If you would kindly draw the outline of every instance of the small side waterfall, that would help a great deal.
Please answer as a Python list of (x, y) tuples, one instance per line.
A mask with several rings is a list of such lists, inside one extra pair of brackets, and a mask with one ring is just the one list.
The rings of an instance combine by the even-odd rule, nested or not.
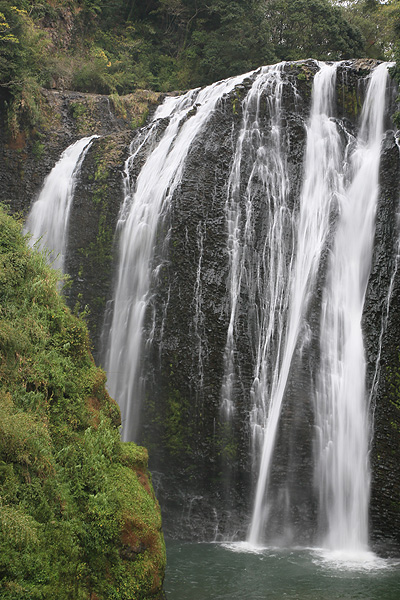
[[(135, 182), (130, 180), (128, 159), (126, 170), (125, 196), (119, 226), (120, 243), (118, 272), (113, 304), (113, 317), (109, 337), (106, 365), (110, 393), (117, 399), (122, 412), (123, 430), (122, 436), (125, 441), (135, 439), (139, 421), (141, 391), (138, 373), (142, 346), (142, 331), (145, 312), (149, 298), (149, 290), (154, 268), (152, 264), (155, 237), (160, 218), (166, 211), (175, 190), (180, 183), (186, 158), (197, 135), (205, 126), (219, 99), (234, 88), (245, 76), (216, 83), (202, 90), (193, 90), (180, 97), (169, 97), (156, 112), (153, 120), (156, 125), (161, 119), (169, 119), (168, 125), (158, 142), (155, 135), (150, 153)], [(152, 127), (148, 135), (153, 135)]]
[(42, 190), (32, 206), (26, 221), (24, 231), (31, 234), (29, 241), (31, 246), (36, 245), (40, 248), (49, 250), (49, 260), (56, 269), (64, 270), (64, 264), (69, 215), (75, 188), (83, 160), (93, 141), (98, 136), (94, 135), (80, 139), (68, 147), (62, 154), (59, 160), (45, 180)]

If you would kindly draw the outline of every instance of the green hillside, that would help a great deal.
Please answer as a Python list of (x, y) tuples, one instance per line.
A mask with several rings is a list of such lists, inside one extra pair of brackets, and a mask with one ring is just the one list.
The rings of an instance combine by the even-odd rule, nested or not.
[(27, 248), (18, 224), (0, 208), (0, 583), (0, 597), (4, 600), (53, 600), (106, 598), (116, 600), (160, 598), (165, 566), (165, 552), (159, 507), (147, 471), (147, 451), (130, 443), (121, 443), (119, 436), (120, 411), (105, 389), (105, 375), (94, 363), (90, 353), (87, 329), (83, 319), (71, 314), (57, 290), (58, 274), (47, 267), (43, 256)]

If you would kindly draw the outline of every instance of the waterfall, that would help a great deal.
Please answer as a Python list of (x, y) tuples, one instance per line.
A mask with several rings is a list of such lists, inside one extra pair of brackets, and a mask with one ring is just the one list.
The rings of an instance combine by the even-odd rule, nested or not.
[[(119, 240), (119, 260), (117, 278), (113, 298), (113, 316), (108, 341), (106, 365), (109, 392), (118, 402), (121, 409), (123, 426), (122, 435), (124, 441), (135, 439), (138, 429), (141, 394), (139, 376), (139, 367), (143, 341), (142, 334), (144, 318), (149, 299), (150, 284), (156, 267), (152, 263), (157, 228), (160, 220), (167, 210), (172, 197), (181, 180), (186, 158), (196, 137), (203, 129), (221, 97), (233, 89), (246, 75), (216, 83), (201, 90), (197, 89), (179, 97), (168, 97), (155, 113), (150, 131), (151, 141), (144, 140), (150, 149), (146, 160), (136, 180), (131, 182), (129, 171), (133, 159), (127, 160), (125, 194), (118, 230)], [(160, 120), (168, 120), (167, 125), (159, 140), (154, 133)]]
[[(400, 249), (390, 258), (393, 274), (385, 273), (385, 254), (396, 245), (387, 238), (396, 206), (389, 194), (396, 186), (395, 146), (383, 144), (388, 64), (373, 67), (359, 62), (324, 63), (310, 60), (262, 67), (254, 72), (165, 99), (148, 124), (136, 131), (124, 166), (122, 204), (107, 203), (107, 216), (118, 221), (115, 232), (116, 263), (101, 343), (109, 390), (121, 408), (123, 441), (142, 439), (152, 451), (152, 468), (161, 475), (167, 518), (172, 522), (181, 514), (189, 513), (180, 533), (208, 539), (218, 517), (218, 539), (247, 539), (248, 546), (313, 544), (345, 553), (363, 554), (369, 544), (368, 517), (370, 494), (369, 450), (380, 452), (379, 443), (371, 445), (373, 401), (382, 398), (383, 374), (380, 381), (380, 353), (391, 370), (395, 367), (387, 349), (387, 328), (399, 318), (388, 309), (396, 292)], [(86, 153), (97, 136), (84, 138), (67, 148), (47, 178), (25, 222), (31, 246), (46, 247), (50, 261), (63, 271), (69, 220), (75, 189)], [(363, 314), (368, 343), (377, 344), (366, 360), (361, 322), (371, 269), (380, 172), (385, 178), (376, 249), (367, 304), (378, 318)], [(74, 252), (91, 240), (74, 240)], [(98, 298), (110, 293), (102, 283)], [(378, 404), (380, 423), (385, 408)], [(103, 316), (99, 307), (96, 326)], [(388, 290), (378, 289), (387, 281)]]
[(29, 244), (49, 251), (48, 259), (54, 268), (64, 271), (64, 266), (69, 215), (76, 185), (84, 158), (94, 139), (99, 137), (95, 135), (80, 139), (68, 147), (62, 154), (59, 160), (45, 180), (43, 187), (38, 197), (32, 206), (27, 218), (24, 229), (25, 233), (30, 233)]
[[(213, 402), (216, 409), (214, 432), (226, 432), (230, 451), (234, 456), (237, 430), (249, 436), (249, 467), (254, 475), (253, 505), (247, 540), (252, 547), (267, 542), (292, 543), (318, 510), (318, 541), (326, 548), (359, 552), (368, 548), (368, 514), (370, 478), (368, 459), (370, 424), (361, 320), (372, 257), (387, 73), (387, 64), (376, 67), (367, 79), (362, 112), (356, 129), (337, 117), (337, 71), (346, 70), (348, 63), (309, 63), (311, 75), (316, 71), (312, 85), (310, 113), (304, 123), (295, 68), (285, 62), (164, 100), (148, 125), (137, 132), (124, 167), (123, 194), (116, 231), (118, 254), (111, 308), (112, 317), (103, 333), (108, 389), (121, 408), (123, 441), (138, 439), (145, 372), (142, 367), (145, 346), (158, 344), (160, 371), (165, 365), (162, 330), (168, 331), (170, 306), (176, 310), (180, 279), (163, 280), (162, 300), (154, 292), (167, 255), (162, 253), (172, 237), (167, 225), (172, 201), (178, 201), (186, 166), (200, 149), (210, 121), (222, 98), (244, 82), (229, 99), (235, 114), (237, 98), (241, 97), (241, 118), (236, 117), (223, 143), (230, 146), (217, 172), (219, 193), (213, 197), (213, 187), (204, 186), (204, 203), (211, 201), (221, 228), (226, 227), (226, 251), (217, 262), (210, 263), (209, 234), (213, 226), (199, 210), (186, 230), (186, 248), (195, 247), (189, 300), (188, 339), (192, 345), (187, 362), (197, 374), (186, 404), (202, 402), (201, 413)], [(81, 140), (66, 150), (48, 178), (26, 222), (34, 243), (42, 243), (59, 257), (56, 265), (62, 268), (69, 211), (80, 167), (94, 137)], [(316, 437), (304, 440), (308, 480), (306, 500), (310, 505), (306, 517), (294, 514), (305, 498), (297, 498), (296, 476), (290, 451), (283, 459), (276, 450), (289, 448), (290, 436), (298, 425), (291, 412), (294, 403), (301, 404), (300, 416), (314, 432)], [(221, 363), (215, 393), (208, 358), (213, 340), (209, 319), (219, 319)], [(226, 279), (226, 298), (218, 311), (210, 308), (205, 269), (219, 271), (222, 290)], [(296, 134), (303, 159), (294, 161), (290, 153)], [(303, 376), (305, 389), (292, 391)], [(225, 481), (227, 488), (235, 478), (234, 470)], [(313, 367), (304, 375), (307, 359)], [(297, 168), (299, 184), (292, 174)], [(225, 440), (218, 447), (223, 454)], [(312, 530), (305, 538), (314, 539)]]
[[(293, 248), (287, 246), (286, 239), (292, 218), (288, 208), (289, 178), (286, 162), (286, 148), (288, 144), (281, 122), (282, 116), (282, 95), (285, 84), (291, 85), (281, 77), (285, 62), (274, 66), (262, 68), (243, 102), (243, 116), (241, 130), (237, 141), (228, 182), (226, 209), (230, 271), (228, 285), (228, 292), (230, 303), (230, 315), (224, 357), (224, 378), (222, 388), (222, 406), (225, 416), (229, 419), (234, 411), (234, 391), (237, 316), (243, 285), (248, 290), (250, 323), (249, 328), (254, 336), (256, 360), (252, 393), (254, 401), (251, 418), (254, 444), (258, 443), (263, 427), (267, 399), (270, 394), (269, 384), (275, 386), (280, 356), (287, 300), (286, 290)], [(257, 249), (256, 230), (257, 216), (254, 209), (253, 197), (260, 185), (267, 229), (266, 236), (261, 248)], [(265, 96), (271, 131), (265, 131), (260, 122), (261, 95)], [(250, 162), (251, 168), (247, 180), (243, 181), (242, 166), (243, 162)], [(274, 347), (275, 363), (272, 367), (272, 372), (268, 372), (272, 345)], [(243, 215), (241, 206), (243, 186), (245, 208)]]
[(296, 256), (290, 277), (291, 282), (285, 341), (278, 373), (275, 377), (275, 383), (269, 394), (269, 403), (264, 415), (262, 453), (252, 518), (248, 540), (253, 545), (260, 543), (267, 525), (267, 519), (271, 508), (268, 504), (268, 487), (280, 414), (293, 357), (302, 327), (309, 300), (314, 287), (322, 253), (327, 239), (331, 209), (336, 196), (336, 191), (340, 186), (341, 144), (339, 132), (332, 118), (337, 65), (322, 65), (314, 80), (311, 114), (308, 126), (303, 181), (297, 227)]
[[(329, 253), (327, 277), (322, 297), (320, 332), (320, 370), (317, 378), (314, 405), (316, 428), (315, 453), (315, 482), (319, 495), (320, 528), (324, 547), (356, 551), (367, 549), (368, 539), (369, 470), (368, 465), (369, 424), (368, 419), (368, 395), (365, 388), (365, 361), (361, 325), (361, 319), (372, 254), (376, 206), (378, 195), (378, 177), (386, 91), (387, 65), (383, 64), (376, 68), (370, 77), (358, 136), (355, 140), (334, 117), (334, 96), (337, 65), (322, 64), (314, 80), (311, 115), (308, 127), (303, 179), (298, 220), (295, 257), (292, 269), (290, 294), (284, 346), (277, 382), (269, 392), (269, 405), (262, 424), (263, 446), (252, 518), (248, 539), (251, 544), (259, 544), (268, 529), (268, 516), (273, 508), (269, 503), (269, 483), (279, 422), (292, 362), (307, 321), (307, 309), (315, 286), (319, 267), (330, 236), (334, 236), (333, 246)], [(336, 222), (335, 229), (331, 232), (331, 224)]]
[(368, 544), (369, 471), (368, 460), (369, 433), (367, 392), (365, 378), (366, 368), (361, 323), (362, 313), (371, 264), (375, 227), (375, 218), (378, 195), (378, 182), (387, 78), (387, 65), (383, 64), (375, 69), (371, 75), (362, 113), (360, 132), (346, 172), (344, 189), (338, 197), (339, 207), (339, 219), (329, 263), (327, 281), (323, 296), (320, 343), (321, 353), (321, 364), (317, 387), (315, 409), (317, 430), (316, 449), (316, 481), (320, 496), (320, 514), (325, 530), (324, 545), (329, 548), (356, 551), (366, 549)]

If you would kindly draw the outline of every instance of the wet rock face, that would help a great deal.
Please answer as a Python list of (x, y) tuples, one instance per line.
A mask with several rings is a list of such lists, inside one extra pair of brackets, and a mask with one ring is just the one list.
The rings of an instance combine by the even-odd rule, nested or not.
[[(373, 262), (366, 299), (363, 320), (363, 325), (368, 369), (367, 374), (369, 387), (372, 391), (371, 396), (371, 418), (374, 435), (371, 450), (372, 483), (370, 513), (372, 538), (379, 552), (398, 552), (400, 545), (400, 449), (399, 439), (400, 405), (399, 371), (400, 367), (399, 350), (400, 316), (400, 273), (398, 261), (399, 255), (399, 207), (400, 189), (399, 172), (400, 166), (399, 149), (391, 131), (384, 141), (382, 154), (380, 183), (381, 189), (377, 213), (375, 244)], [(379, 358), (379, 368), (375, 367)]]
[(66, 287), (65, 292), (69, 305), (79, 311), (89, 309), (87, 319), (96, 360), (99, 361), (100, 338), (107, 301), (112, 297), (112, 291), (114, 256), (114, 237), (123, 188), (123, 175), (122, 170), (132, 136), (132, 132), (122, 132), (104, 136), (95, 141), (93, 146), (82, 166), (79, 180), (76, 187), (70, 216), (65, 270), (71, 277), (71, 284)]
[[(175, 194), (161, 228), (159, 253), (153, 263), (158, 263), (166, 235), (169, 241), (162, 268), (154, 286), (147, 331), (156, 331), (152, 343), (147, 349), (143, 362), (145, 386), (141, 442), (149, 448), (156, 490), (165, 514), (164, 524), (167, 534), (204, 539), (238, 534), (242, 539), (246, 534), (251, 506), (252, 471), (249, 431), (249, 392), (252, 381), (252, 335), (248, 328), (248, 299), (244, 297), (240, 300), (236, 354), (237, 366), (234, 383), (235, 413), (231, 423), (226, 422), (221, 412), (221, 391), (224, 374), (224, 352), (230, 316), (228, 293), (229, 261), (227, 246), (227, 187), (233, 154), (242, 123), (242, 102), (252, 83), (246, 80), (221, 102), (204, 131), (196, 140), (188, 156), (182, 181)], [(291, 203), (296, 202), (297, 184), (301, 179), (301, 166), (305, 132), (303, 114), (308, 114), (310, 95), (295, 104), (292, 85), (288, 85), (283, 96), (283, 119), (292, 151), (288, 167), (294, 181)], [(267, 212), (263, 205), (262, 182), (255, 181), (253, 190), (256, 198), (254, 208), (258, 234), (254, 242), (261, 253), (267, 225)], [(270, 126), (267, 97), (261, 97), (259, 127), (267, 130)], [(249, 155), (243, 165), (243, 182), (248, 180), (253, 164)], [(245, 192), (243, 188), (242, 227), (245, 219)], [(297, 68), (289, 77), (295, 82), (299, 72)]]
[[(204, 539), (219, 539), (223, 536), (245, 537), (252, 506), (255, 470), (251, 457), (249, 392), (253, 376), (255, 318), (249, 321), (249, 298), (243, 293), (239, 304), (234, 387), (236, 410), (229, 424), (221, 413), (221, 389), (224, 371), (224, 355), (230, 312), (227, 284), (229, 275), (226, 210), (227, 187), (230, 168), (243, 117), (242, 101), (253, 82), (246, 80), (220, 102), (205, 131), (195, 141), (188, 156), (181, 183), (176, 190), (169, 210), (160, 221), (153, 265), (156, 270), (150, 294), (145, 329), (141, 370), (143, 389), (140, 442), (148, 447), (154, 486), (163, 511), (166, 535)], [(101, 335), (117, 265), (117, 244), (114, 234), (123, 195), (123, 168), (134, 133), (110, 105), (99, 96), (101, 118), (95, 117), (96, 111), (76, 104), (78, 98), (64, 94), (60, 132), (45, 139), (43, 157), (39, 160), (31, 156), (32, 149), (27, 142), (22, 152), (0, 139), (5, 168), (0, 167), (1, 192), (15, 210), (26, 210), (43, 180), (66, 146), (82, 134), (101, 133), (87, 154), (76, 189), (71, 215), (66, 268), (73, 281), (65, 293), (71, 306), (89, 307), (88, 321), (96, 357), (101, 361), (105, 353)], [(382, 159), (375, 249), (363, 320), (370, 388), (375, 380), (372, 402), (374, 410), (374, 434), (371, 456), (373, 471), (371, 513), (371, 536), (376, 547), (400, 549), (400, 443), (400, 383), (399, 343), (400, 335), (400, 267), (394, 277), (398, 240), (399, 151), (392, 134), (387, 134)], [(318, 294), (307, 315), (314, 332), (308, 357), (295, 364), (290, 379), (277, 442), (280, 463), (271, 476), (277, 487), (285, 482), (294, 500), (281, 508), (290, 522), (297, 540), (301, 531), (305, 543), (314, 538), (316, 501), (313, 483), (312, 439), (314, 426), (311, 399), (318, 361), (318, 318), (321, 298)], [(287, 142), (291, 209), (297, 212), (306, 135), (305, 125), (310, 111), (312, 82), (317, 68), (312, 60), (285, 66), (287, 81), (282, 100), (282, 120)], [(372, 65), (343, 63), (337, 74), (337, 118), (344, 122), (343, 136), (356, 129), (365, 93), (364, 75)], [(261, 251), (268, 224), (261, 183), (254, 182), (254, 205), (256, 228), (255, 251)], [(260, 128), (269, 129), (268, 98), (260, 98)], [(244, 182), (253, 166), (249, 155), (242, 165)], [(139, 155), (132, 175), (133, 179), (146, 157)], [(374, 374), (378, 353), (382, 356), (378, 380)], [(321, 290), (325, 274), (321, 268), (317, 289)], [(386, 320), (386, 302), (390, 288), (392, 297)]]
[(118, 99), (106, 96), (69, 91), (53, 91), (42, 89), (41, 94), (41, 112), (40, 123), (34, 129), (24, 128), (14, 137), (11, 136), (6, 123), (6, 98), (0, 95), (0, 200), (9, 204), (12, 210), (26, 214), (29, 210), (30, 204), (39, 194), (44, 179), (58, 161), (61, 154), (69, 145), (79, 138), (94, 134), (101, 135), (118, 134), (124, 131), (130, 132), (130, 139), (134, 134), (134, 129), (142, 124), (147, 115), (152, 111), (160, 95), (153, 92), (140, 91)]

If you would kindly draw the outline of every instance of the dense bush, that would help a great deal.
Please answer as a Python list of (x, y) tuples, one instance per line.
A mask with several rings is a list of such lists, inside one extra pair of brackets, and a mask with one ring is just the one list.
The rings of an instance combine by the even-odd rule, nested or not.
[[(294, 49), (291, 40), (300, 34), (309, 40), (304, 48), (296, 42), (294, 46), (300, 58), (308, 58), (311, 53), (319, 58), (321, 31), (326, 44), (332, 43), (331, 54), (339, 58), (349, 46), (357, 54), (362, 54), (362, 42), (359, 31), (344, 20), (338, 8), (332, 6), (329, 0), (313, 0), (312, 12), (307, 2), (290, 3), (283, 0), (209, 0), (133, 0), (126, 2), (119, 0), (80, 0), (72, 1), (60, 0), (38, 3), (27, 0), (8, 1), (0, 0), (0, 11), (14, 38), (10, 40), (3, 30), (3, 48), (0, 52), (0, 59), (3, 63), (1, 84), (13, 87), (29, 76), (41, 84), (51, 85), (58, 81), (63, 81), (70, 86), (88, 91), (126, 93), (139, 86), (162, 90), (206, 83), (269, 63), (279, 58), (289, 58)], [(303, 23), (309, 19), (311, 13), (313, 26), (303, 33)], [(277, 25), (279, 21), (289, 34), (282, 41), (282, 32)]]
[(160, 596), (165, 564), (165, 554), (159, 507), (148, 479), (146, 451), (132, 444), (121, 444), (119, 436), (120, 413), (117, 405), (106, 392), (104, 372), (96, 367), (90, 353), (86, 324), (68, 310), (57, 290), (58, 273), (50, 269), (42, 255), (27, 248), (18, 224), (0, 208), (0, 570), (0, 597), (4, 600), (104, 599), (125, 600), (155, 598)]

